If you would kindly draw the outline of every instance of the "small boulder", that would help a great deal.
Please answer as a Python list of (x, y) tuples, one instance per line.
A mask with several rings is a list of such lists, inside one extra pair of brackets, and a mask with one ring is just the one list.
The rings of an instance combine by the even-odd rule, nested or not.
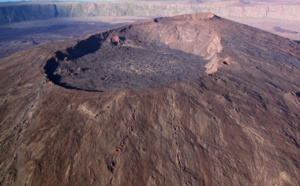
[(225, 65), (229, 65), (230, 63), (229, 62), (230, 60), (228, 58), (224, 60), (223, 63)]
[(223, 61), (223, 64), (228, 65), (229, 65), (229, 62), (227, 61)]
[(111, 40), (112, 43), (114, 44), (118, 44), (120, 42), (120, 38), (117, 36), (113, 36)]

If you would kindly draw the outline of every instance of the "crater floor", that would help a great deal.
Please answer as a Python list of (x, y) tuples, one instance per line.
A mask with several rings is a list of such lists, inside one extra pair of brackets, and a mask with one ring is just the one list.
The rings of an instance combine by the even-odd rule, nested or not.
[(59, 83), (65, 87), (83, 90), (94, 91), (117, 91), (126, 89), (137, 90), (146, 90), (154, 87), (168, 84), (174, 82), (197, 78), (203, 75), (205, 71), (204, 65), (206, 61), (200, 56), (183, 52), (184, 51), (175, 50), (165, 47), (152, 44), (129, 40), (122, 38), (119, 43), (115, 44), (108, 41), (101, 42), (101, 47), (96, 51), (74, 59), (68, 60), (66, 56), (65, 60), (61, 60), (53, 73), (59, 79)]

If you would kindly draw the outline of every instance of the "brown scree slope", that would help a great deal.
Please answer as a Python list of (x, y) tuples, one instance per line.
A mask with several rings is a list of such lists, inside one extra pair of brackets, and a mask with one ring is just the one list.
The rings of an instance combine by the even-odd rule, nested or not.
[[(0, 61), (0, 185), (240, 185), (300, 185), (300, 179), (300, 80), (300, 48), (298, 44), (290, 40), (209, 14), (193, 14), (143, 21), (84, 38), (80, 41), (70, 41), (40, 45), (28, 50), (17, 53)], [(106, 46), (106, 53), (127, 47), (129, 51), (146, 50), (148, 46), (152, 47), (151, 54), (155, 51), (164, 55), (179, 51), (199, 57), (199, 62), (202, 66), (198, 76), (188, 76), (183, 79), (161, 82), (152, 87), (128, 89), (125, 79), (118, 90), (102, 89), (100, 85), (96, 91), (81, 85), (80, 74), (60, 73), (59, 66), (65, 71), (73, 67), (66, 65), (80, 59), (86, 60), (90, 54), (95, 60), (102, 46)], [(125, 69), (127, 74), (138, 73), (132, 60), (132, 68)], [(121, 38), (116, 46), (111, 43), (111, 38), (116, 35)], [(73, 88), (80, 85), (82, 90)], [(176, 61), (169, 61), (172, 66)], [(162, 72), (159, 77), (165, 77)]]

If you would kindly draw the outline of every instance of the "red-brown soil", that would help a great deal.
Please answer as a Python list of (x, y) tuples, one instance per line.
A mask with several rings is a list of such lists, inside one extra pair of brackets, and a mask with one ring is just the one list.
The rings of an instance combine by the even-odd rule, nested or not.
[[(13, 55), (0, 61), (0, 185), (239, 185), (300, 185), (300, 161), (300, 45), (290, 40), (209, 14), (196, 14), (164, 18), (153, 19), (121, 27), (78, 40), (40, 45)], [(67, 77), (55, 70), (68, 60), (70, 64), (79, 59), (86, 60), (92, 55), (91, 59), (98, 59), (103, 44), (109, 48), (107, 55), (113, 54), (126, 44), (130, 49), (126, 55), (135, 54), (142, 48), (158, 55), (172, 55), (172, 51), (181, 56), (198, 58), (203, 67), (198, 76), (189, 76), (184, 80), (168, 81), (156, 86), (143, 89), (126, 87), (118, 90), (105, 89), (92, 92), (84, 87), (78, 90), (59, 81), (51, 81), (51, 74)], [(64, 83), (72, 81), (78, 86), (82, 83), (75, 74)], [(120, 43), (112, 46), (111, 38), (116, 35), (120, 38)], [(113, 59), (106, 63), (114, 63), (120, 66), (119, 70), (125, 68)], [(57, 66), (47, 66), (52, 60)], [(229, 58), (229, 65), (222, 64)], [(173, 66), (167, 66), (173, 72)], [(149, 60), (149, 68), (153, 68)], [(162, 76), (156, 81), (161, 82)], [(178, 63), (184, 68), (184, 64)]]

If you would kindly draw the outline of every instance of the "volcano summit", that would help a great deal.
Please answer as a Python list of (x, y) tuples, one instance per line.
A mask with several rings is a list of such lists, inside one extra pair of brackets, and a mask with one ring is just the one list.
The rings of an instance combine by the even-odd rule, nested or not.
[(233, 22), (208, 13), (152, 19), (124, 26), (76, 40), (41, 45), (15, 54), (0, 61), (0, 183), (4, 185), (296, 185), (300, 183), (300, 45), (293, 41), (255, 28)]
[(195, 14), (185, 18), (188, 22), (183, 22), (181, 17), (175, 17), (171, 19), (164, 18), (149, 20), (102, 33), (80, 42), (74, 47), (57, 53), (57, 57), (50, 59), (45, 67), (49, 79), (59, 85), (76, 89), (94, 91), (121, 90), (127, 89), (136, 90), (145, 90), (158, 86), (166, 85), (170, 83), (190, 79), (196, 79), (202, 76), (204, 72), (211, 73), (217, 71), (218, 55), (222, 49), (220, 38), (213, 28), (200, 25), (196, 20), (203, 20), (213, 18), (214, 14)]

